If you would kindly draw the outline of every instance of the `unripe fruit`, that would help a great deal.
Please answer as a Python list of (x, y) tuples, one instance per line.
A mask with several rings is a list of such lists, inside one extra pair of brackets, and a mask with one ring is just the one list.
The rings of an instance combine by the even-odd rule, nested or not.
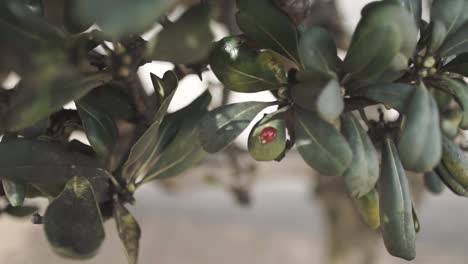
[(273, 120), (267, 116), (257, 123), (252, 130), (248, 142), (248, 147), (250, 155), (257, 161), (270, 161), (274, 160), (280, 156), (284, 151), (286, 147), (286, 124), (282, 117), (278, 117)]

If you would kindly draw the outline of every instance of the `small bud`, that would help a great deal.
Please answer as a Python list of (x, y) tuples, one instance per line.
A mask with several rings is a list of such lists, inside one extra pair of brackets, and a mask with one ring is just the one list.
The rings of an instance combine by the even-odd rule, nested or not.
[(432, 75), (436, 74), (437, 73), (437, 69), (433, 67), (429, 69), (429, 74)]
[(125, 55), (123, 56), (122, 57), (122, 63), (126, 65), (127, 65), (131, 64), (132, 60), (132, 59), (129, 55)]
[(276, 138), (277, 134), (277, 130), (275, 128), (271, 127), (264, 127), (260, 133), (260, 140), (262, 144), (266, 144), (272, 141)]
[(287, 89), (286, 87), (282, 87), (278, 90), (277, 94), (280, 99), (284, 100), (288, 100)]
[(424, 69), (419, 71), (419, 76), (423, 78), (427, 77), (428, 76), (428, 72), (427, 69)]
[(427, 57), (424, 61), (423, 66), (426, 68), (432, 68), (436, 63), (436, 61), (434, 57), (430, 56), (431, 57)]

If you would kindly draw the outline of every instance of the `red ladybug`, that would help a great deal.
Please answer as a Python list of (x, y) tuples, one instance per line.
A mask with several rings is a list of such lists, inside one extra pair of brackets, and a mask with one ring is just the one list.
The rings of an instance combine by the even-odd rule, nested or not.
[(274, 128), (270, 126), (262, 129), (259, 136), (262, 144), (266, 144), (272, 141), (276, 138), (277, 134), (277, 130)]

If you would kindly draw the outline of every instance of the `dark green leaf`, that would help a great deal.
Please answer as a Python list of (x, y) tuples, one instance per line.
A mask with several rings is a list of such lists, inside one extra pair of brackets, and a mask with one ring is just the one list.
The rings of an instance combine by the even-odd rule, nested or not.
[(87, 178), (92, 184), (97, 197), (100, 202), (109, 199), (108, 188), (109, 190), (108, 173), (100, 168), (99, 162), (92, 158), (82, 154), (68, 151), (65, 146), (55, 143), (51, 143), (39, 141), (22, 139), (18, 139), (0, 144), (0, 174), (0, 178), (12, 181), (24, 182), (30, 184), (41, 191), (45, 195), (54, 197), (59, 195), (68, 180), (77, 175), (81, 175)]
[(136, 34), (141, 33), (148, 29), (157, 22), (158, 18), (166, 12), (175, 2), (171, 0), (141, 0), (125, 1), (103, 0), (81, 0), (77, 5), (77, 14), (84, 23), (89, 22), (96, 22), (103, 31), (116, 38), (124, 36), (128, 34)]
[(395, 145), (391, 139), (387, 137), (384, 143), (382, 153), (382, 161), (381, 174), (379, 183), (381, 226), (382, 234), (386, 248), (391, 255), (408, 260), (414, 259), (416, 254), (416, 244), (415, 246), (416, 234), (412, 210), (412, 201), (409, 189), (407, 177), (399, 158)]
[(259, 102), (243, 102), (220, 107), (208, 113), (201, 121), (199, 127), (200, 133), (199, 137), (202, 145), (205, 150), (210, 153), (219, 152), (233, 142), (247, 127), (257, 115), (261, 111), (267, 107), (272, 105), (275, 103)]
[(137, 264), (138, 262), (139, 243), (141, 235), (141, 231), (139, 225), (137, 221), (131, 213), (119, 202), (115, 200), (114, 205), (114, 220), (115, 218), (118, 233), (125, 250), (129, 264)]
[(344, 173), (344, 182), (349, 194), (353, 197), (357, 198), (361, 198), (370, 192), (374, 189), (379, 176), (379, 162), (377, 154), (372, 142), (367, 133), (357, 119), (350, 113), (345, 113), (342, 117), (342, 133), (348, 142), (353, 154), (353, 157), (351, 165)]
[(92, 104), (84, 99), (76, 101), (76, 106), (83, 124), (87, 137), (91, 145), (99, 157), (106, 163), (108, 162), (118, 137), (118, 133), (116, 125), (111, 116), (97, 106)]
[(210, 28), (210, 11), (207, 5), (198, 5), (193, 7), (186, 12), (176, 21), (165, 26), (163, 30), (152, 40), (149, 57), (150, 60), (167, 61), (177, 64), (191, 64), (199, 62), (208, 57), (214, 36)]
[(22, 206), (25, 198), (26, 194), (27, 185), (23, 183), (13, 181), (5, 179), (3, 179), (2, 182), (3, 189), (8, 200), (13, 207)]
[[(453, 55), (457, 55), (468, 52), (468, 22), (464, 22), (466, 23), (455, 32), (452, 35), (448, 36), (446, 40), (440, 49), (440, 55), (446, 57), (452, 56)], [(467, 10), (468, 12), (468, 7)]]
[(393, 108), (399, 111), (399, 112), (403, 112), (406, 108), (409, 100), (415, 88), (412, 85), (400, 83), (382, 83), (380, 84), (375, 84), (364, 87), (351, 92), (353, 96), (357, 96), (364, 97), (383, 104), (388, 108)]
[(318, 78), (317, 79), (304, 82), (294, 85), (291, 89), (291, 94), (296, 104), (308, 110), (316, 112), (323, 120), (332, 123), (340, 116), (344, 109), (344, 101), (341, 92), (341, 87), (339, 83), (336, 79)]
[(277, 89), (286, 84), (286, 75), (281, 65), (276, 61), (271, 52), (267, 51), (263, 51), (259, 52), (246, 46), (244, 39), (240, 37), (231, 37), (225, 38), (218, 42), (213, 50), (209, 61), (212, 71), (223, 84), (229, 89), (234, 91), (246, 93)]
[(398, 144), (398, 149), (400, 157), (405, 169), (416, 172), (427, 172), (433, 170), (436, 165), (440, 162), (442, 155), (442, 136), (440, 128), (439, 112), (435, 101), (422, 82), (416, 88), (408, 104), (406, 111), (401, 133)]
[(460, 75), (468, 76), (468, 53), (464, 53), (459, 55), (458, 56), (443, 67), (443, 70), (448, 72), (462, 74)]
[(296, 27), (286, 14), (276, 7), (272, 1), (268, 0), (258, 0), (254, 1), (250, 0), (237, 0), (237, 4), (239, 11), (236, 17), (238, 25), (247, 36), (259, 44), (261, 48), (271, 49), (288, 58), (297, 64), (296, 65), (302, 68), (303, 66), (298, 55), (298, 41), (299, 37)]
[(85, 178), (77, 175), (68, 181), (62, 193), (49, 204), (44, 216), (44, 229), (48, 240), (55, 252), (65, 257), (80, 259), (85, 259), (93, 257), (97, 252), (105, 236), (104, 229), (100, 212), (93, 190), (89, 181)]
[(40, 209), (34, 206), (22, 206), (18, 207), (8, 206), (5, 210), (5, 212), (9, 215), (13, 217), (21, 218), (26, 217), (31, 215), (39, 210)]
[(296, 144), (299, 152), (307, 164), (323, 175), (340, 176), (348, 169), (352, 161), (352, 152), (350, 147), (343, 135), (332, 125), (322, 120), (314, 113), (304, 111), (296, 108), (295, 124)]
[(343, 63), (343, 69), (346, 74), (349, 74), (349, 79), (367, 83), (388, 81), (392, 81), (400, 77), (408, 67), (408, 59), (412, 57), (416, 47), (417, 41), (417, 28), (412, 17), (406, 9), (397, 4), (389, 2), (373, 2), (366, 6), (362, 12), (362, 18), (353, 36), (351, 44), (346, 57)]
[(445, 190), (445, 186), (435, 171), (430, 171), (432, 172), (425, 173), (424, 176), (424, 186), (425, 184), (427, 190), (434, 194), (440, 194)]
[(161, 105), (158, 110), (153, 119), (153, 123), (140, 138), (131, 149), (129, 156), (123, 167), (123, 176), (129, 184), (136, 179), (135, 170), (135, 166), (144, 166), (153, 159), (155, 154), (158, 149), (158, 135), (161, 123), (164, 117), (167, 113), (168, 108), (176, 91), (176, 87), (173, 87), (172, 92), (165, 97)]
[(60, 109), (62, 106), (71, 101), (79, 99), (88, 93), (92, 89), (109, 80), (112, 77), (106, 72), (89, 74), (86, 76), (81, 76), (72, 69), (64, 72), (58, 71), (45, 76), (38, 72), (35, 78), (27, 80), (21, 83), (17, 89), (19, 91), (13, 99), (12, 112), (9, 117), (8, 122), (8, 126), (12, 130), (17, 130), (25, 128), (45, 118), (50, 114)]
[(306, 70), (312, 69), (317, 71), (333, 73), (337, 72), (339, 59), (337, 55), (337, 50), (335, 42), (332, 36), (324, 29), (317, 27), (312, 27), (301, 33), (301, 37), (299, 43), (299, 55), (304, 64)]

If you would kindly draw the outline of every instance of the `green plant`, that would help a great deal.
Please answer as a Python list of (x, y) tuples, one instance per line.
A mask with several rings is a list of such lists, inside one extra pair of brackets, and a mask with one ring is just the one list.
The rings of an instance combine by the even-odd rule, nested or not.
[[(0, 78), (13, 71), (22, 77), (15, 89), (0, 91), (0, 131), (3, 135), (0, 151), (0, 176), (5, 194), (11, 204), (2, 211), (18, 216), (31, 215), (35, 210), (22, 204), (27, 197), (45, 196), (51, 201), (43, 217), (36, 215), (35, 222), (43, 222), (46, 235), (56, 253), (72, 258), (89, 258), (95, 254), (104, 238), (103, 221), (114, 218), (130, 263), (137, 263), (140, 229), (136, 220), (124, 206), (134, 202), (133, 194), (142, 184), (175, 176), (202, 160), (206, 153), (217, 153), (230, 145), (264, 108), (274, 106), (278, 110), (263, 117), (250, 132), (248, 145), (251, 156), (258, 161), (280, 161), (295, 145), (306, 163), (323, 175), (342, 176), (348, 191), (367, 223), (373, 228), (380, 228), (389, 254), (410, 260), (416, 257), (415, 239), (419, 224), (409, 190), (405, 170), (423, 173), (429, 190), (439, 193), (444, 183), (458, 195), (468, 196), (468, 159), (453, 139), (468, 127), (468, 87), (462, 76), (468, 76), (468, 0), (433, 0), (430, 22), (421, 19), (422, 0), (387, 0), (370, 3), (362, 11), (362, 16), (344, 60), (339, 59), (333, 38), (324, 29), (296, 27), (287, 15), (269, 0), (237, 0), (237, 22), (244, 35), (226, 37), (215, 44), (208, 24), (218, 11), (218, 3), (207, 1), (188, 9), (174, 22), (164, 16), (176, 3), (166, 0), (110, 1), (83, 0), (79, 1), (0, 0)], [(277, 98), (272, 102), (247, 102), (223, 106), (208, 112), (211, 96), (207, 91), (184, 109), (168, 114), (168, 107), (177, 89), (179, 79), (190, 73), (199, 73), (207, 69), (207, 64), (228, 90), (246, 93), (269, 91)], [(152, 75), (154, 94), (146, 95), (136, 77), (137, 69), (153, 59), (173, 62), (177, 67), (160, 77)], [(379, 104), (396, 110), (401, 114), (396, 121), (368, 120), (364, 108)], [(147, 42), (139, 36), (158, 22), (163, 26), (162, 31)], [(91, 146), (69, 140), (71, 133), (76, 130), (85, 132)], [(75, 102), (77, 110), (66, 110), (61, 107), (71, 101)], [(125, 133), (125, 125), (132, 127), (132, 134)], [(96, 47), (104, 47), (105, 53), (96, 52)], [(87, 30), (96, 23), (101, 29)]]

